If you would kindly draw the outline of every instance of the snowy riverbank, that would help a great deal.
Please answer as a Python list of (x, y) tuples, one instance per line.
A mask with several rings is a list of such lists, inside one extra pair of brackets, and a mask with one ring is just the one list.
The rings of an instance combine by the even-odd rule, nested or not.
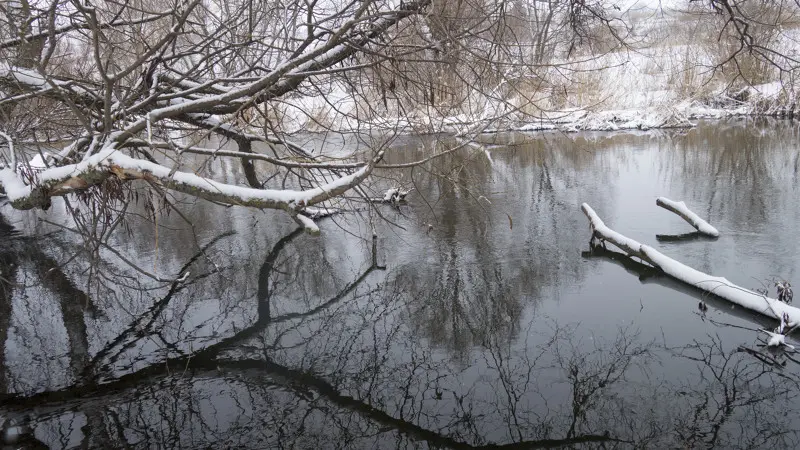
[[(566, 132), (589, 131), (615, 131), (620, 130), (693, 127), (696, 120), (751, 116), (794, 117), (794, 104), (788, 101), (794, 97), (787, 94), (787, 88), (777, 81), (765, 84), (744, 88), (732, 94), (724, 89), (697, 97), (681, 98), (677, 92), (661, 92), (658, 97), (646, 92), (622, 97), (618, 96), (599, 105), (548, 110), (540, 109), (528, 114), (516, 100), (494, 101), (478, 98), (466, 103), (478, 106), (441, 108), (426, 106), (404, 109), (404, 114), (364, 117), (358, 113), (358, 105), (343, 92), (337, 93), (338, 103), (330, 104), (321, 99), (306, 97), (284, 105), (281, 115), (283, 126), (293, 131), (336, 131), (340, 132), (391, 131), (409, 133), (447, 133), (466, 136), (475, 134), (514, 131), (537, 131), (554, 130)], [(314, 111), (311, 115), (303, 112)]]

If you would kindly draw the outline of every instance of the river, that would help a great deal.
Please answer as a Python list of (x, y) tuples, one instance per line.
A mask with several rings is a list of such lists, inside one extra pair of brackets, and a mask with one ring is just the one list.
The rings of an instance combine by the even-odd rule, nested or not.
[[(587, 201), (610, 227), (691, 266), (749, 288), (768, 288), (774, 297), (774, 280), (798, 280), (800, 253), (796, 225), (800, 219), (800, 130), (794, 122), (747, 120), (701, 124), (689, 130), (483, 136), (487, 151), (466, 151), (438, 159), (423, 169), (383, 171), (371, 183), (376, 195), (389, 186), (413, 187), (406, 205), (381, 205), (320, 220), (321, 237), (305, 235), (282, 213), (225, 207), (183, 197), (173, 198), (176, 210), (148, 222), (144, 206), (111, 233), (108, 247), (91, 251), (71, 233), (40, 219), (57, 222), (65, 207), (58, 201), (50, 212), (19, 213), (3, 205), (0, 229), (0, 418), (6, 431), (22, 430), (21, 442), (58, 448), (467, 448), (497, 445), (524, 448), (567, 446), (579, 448), (790, 448), (800, 446), (800, 379), (794, 355), (762, 349), (759, 328), (777, 325), (618, 258), (589, 250), (590, 226), (578, 207)], [(722, 232), (717, 240), (698, 238), (686, 222), (654, 204), (658, 195), (683, 201)], [(389, 162), (405, 162), (421, 156), (437, 137), (394, 137)], [(369, 143), (308, 135), (305, 144), (347, 152)], [(229, 179), (241, 179), (238, 164), (215, 161), (209, 170)], [(136, 263), (145, 273), (132, 269), (120, 257)]]

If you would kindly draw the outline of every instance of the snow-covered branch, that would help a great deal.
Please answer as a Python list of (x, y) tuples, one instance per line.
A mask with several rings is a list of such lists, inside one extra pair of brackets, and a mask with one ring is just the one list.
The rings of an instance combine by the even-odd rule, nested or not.
[(419, 12), (429, 4), (431, 0), (422, 0), (414, 2), (402, 3), (396, 10), (388, 11), (367, 23), (369, 32), (364, 32), (354, 26), (362, 21), (354, 19), (343, 24), (333, 35), (336, 37), (312, 47), (301, 54), (284, 61), (263, 77), (215, 95), (202, 95), (191, 98), (175, 98), (149, 111), (147, 117), (143, 117), (115, 135), (117, 142), (121, 142), (144, 130), (147, 125), (147, 121), (156, 122), (164, 119), (200, 113), (205, 114), (226, 114), (235, 113), (248, 104), (255, 105), (274, 99), (294, 90), (308, 77), (305, 73), (333, 66), (356, 53), (362, 48), (401, 20)]
[[(41, 32), (29, 34), (23, 37), (17, 37), (5, 40), (0, 43), (0, 50), (18, 46), (27, 42), (32, 42), (54, 36), (59, 36), (73, 31), (84, 30), (91, 28), (90, 23), (80, 22), (52, 28)], [(138, 19), (130, 20), (123, 20), (118, 18), (114, 20), (97, 24), (97, 29), (104, 30), (124, 26), (137, 26), (147, 24), (169, 16), (173, 14), (174, 10), (169, 10), (164, 12), (148, 14)]]
[(700, 232), (708, 236), (715, 237), (719, 237), (719, 231), (688, 208), (684, 202), (676, 202), (664, 197), (658, 197), (656, 201), (657, 205), (678, 215)]
[[(66, 9), (48, 10), (50, 21), (25, 32), (33, 40), (47, 39), (46, 49), (26, 45), (25, 39), (0, 41), (0, 50), (6, 49), (13, 57), (0, 61), (0, 121), (21, 112), (47, 123), (42, 128), (32, 121), (18, 120), (24, 130), (13, 132), (41, 148), (65, 146), (35, 173), (16, 173), (17, 161), (10, 161), (0, 173), (0, 192), (5, 191), (12, 206), (19, 209), (48, 208), (53, 197), (102, 186), (106, 179), (143, 180), (163, 188), (230, 205), (285, 210), (309, 232), (319, 232), (305, 208), (339, 196), (366, 180), (381, 158), (381, 153), (372, 161), (330, 162), (287, 140), (284, 131), (273, 128), (267, 104), (297, 90), (302, 83), (373, 47), (380, 50), (386, 34), (402, 20), (423, 11), (431, 0), (403, 2), (350, 2), (321, 10), (300, 2), (284, 4), (286, 15), (308, 12), (306, 25), (298, 28), (271, 18), (275, 12), (255, 4), (237, 4), (229, 10), (219, 11), (198, 0), (185, 0), (169, 13), (149, 13), (133, 21), (126, 6), (75, 5), (74, 23), (59, 22), (54, 15), (65, 19), (71, 15)], [(183, 153), (241, 159), (248, 188), (179, 170)], [(256, 17), (262, 13), (266, 23), (251, 23), (248, 36), (238, 31), (243, 16)], [(219, 149), (207, 149), (196, 145), (207, 137), (223, 139)], [(271, 155), (256, 154), (252, 147), (257, 141), (270, 145)], [(32, 148), (20, 146), (10, 153), (24, 157)], [(238, 145), (238, 151), (222, 148), (228, 138)], [(261, 129), (252, 127), (254, 114), (260, 121)], [(349, 63), (343, 67), (373, 67)], [(273, 166), (254, 165), (259, 159)], [(296, 191), (285, 186), (307, 188)]]
[(584, 203), (580, 207), (588, 219), (593, 233), (593, 238), (613, 244), (630, 256), (637, 257), (668, 275), (680, 281), (750, 310), (754, 311), (774, 319), (781, 320), (785, 313), (789, 327), (795, 327), (800, 321), (800, 309), (748, 289), (736, 285), (723, 277), (713, 276), (699, 271), (683, 264), (665, 255), (651, 247), (640, 243), (621, 234), (607, 227), (593, 209), (588, 204)]
[[(27, 184), (8, 167), (0, 171), (0, 184), (14, 208), (27, 209), (49, 206), (51, 197), (60, 196), (97, 185), (112, 176), (124, 181), (131, 180), (143, 180), (157, 184), (167, 189), (185, 193), (216, 202), (262, 209), (283, 209), (295, 216), (305, 207), (322, 202), (342, 194), (365, 180), (372, 171), (375, 163), (382, 157), (381, 153), (371, 162), (358, 170), (312, 189), (295, 190), (256, 189), (222, 183), (190, 173), (179, 171), (149, 161), (132, 158), (111, 146), (79, 163), (44, 170), (38, 174), (35, 184)], [(310, 218), (300, 219), (304, 226), (313, 231), (318, 231), (309, 226)]]
[(31, 69), (10, 65), (4, 62), (0, 62), (0, 86), (6, 86), (19, 93), (9, 97), (0, 98), (0, 104), (18, 101), (34, 97), (48, 97), (71, 102), (81, 105), (96, 105), (99, 100), (98, 96), (95, 92), (96, 86), (90, 82), (78, 83), (74, 81), (60, 79), (56, 77), (46, 77)]

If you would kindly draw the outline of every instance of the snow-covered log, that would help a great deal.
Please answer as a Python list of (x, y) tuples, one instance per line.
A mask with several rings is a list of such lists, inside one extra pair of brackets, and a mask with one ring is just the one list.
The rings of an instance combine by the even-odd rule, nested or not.
[(680, 281), (731, 302), (745, 308), (775, 319), (780, 320), (786, 315), (785, 321), (791, 329), (800, 322), (800, 309), (748, 289), (735, 285), (723, 277), (719, 277), (706, 274), (683, 264), (665, 255), (651, 247), (640, 243), (608, 228), (591, 207), (587, 203), (582, 203), (581, 208), (588, 219), (593, 233), (593, 237), (602, 241), (611, 243), (622, 250), (630, 256), (636, 257)]
[(688, 208), (683, 201), (677, 202), (671, 200), (664, 197), (658, 197), (656, 201), (657, 205), (678, 215), (691, 225), (701, 233), (713, 237), (719, 237), (719, 231)]

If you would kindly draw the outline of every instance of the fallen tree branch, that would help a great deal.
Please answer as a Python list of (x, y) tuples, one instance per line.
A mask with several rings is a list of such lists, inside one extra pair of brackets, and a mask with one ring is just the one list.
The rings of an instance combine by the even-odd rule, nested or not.
[(713, 237), (719, 237), (719, 231), (688, 208), (684, 202), (676, 202), (664, 197), (658, 197), (656, 201), (657, 205), (674, 213), (682, 218), (701, 233)]
[(775, 319), (780, 320), (786, 314), (788, 327), (792, 328), (796, 326), (800, 320), (800, 309), (748, 289), (743, 288), (732, 283), (723, 277), (709, 275), (687, 266), (661, 253), (653, 248), (638, 242), (608, 228), (591, 207), (584, 202), (580, 207), (588, 219), (593, 233), (592, 239), (596, 239), (613, 244), (629, 255), (637, 257), (675, 279), (745, 308)]

